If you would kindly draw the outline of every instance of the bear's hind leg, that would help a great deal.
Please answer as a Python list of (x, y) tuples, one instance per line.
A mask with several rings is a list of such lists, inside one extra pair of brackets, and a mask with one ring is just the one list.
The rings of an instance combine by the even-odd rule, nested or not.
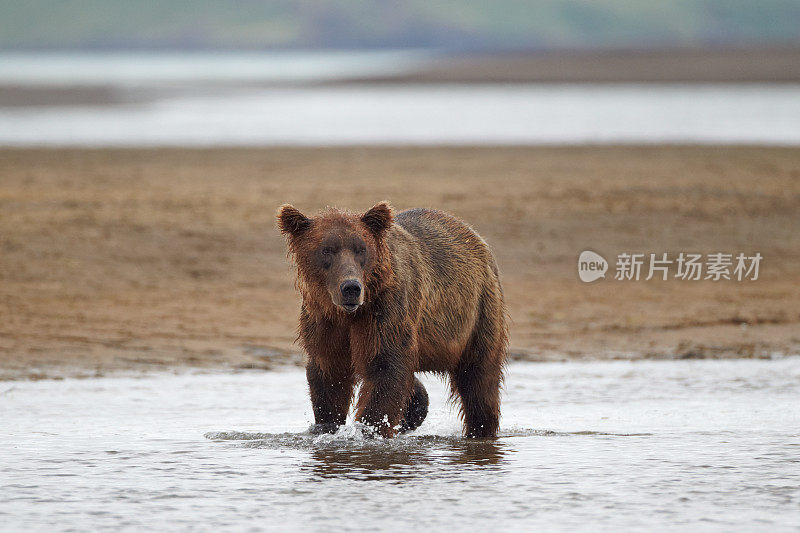
[(459, 365), (458, 369), (451, 374), (452, 391), (460, 397), (466, 435), (469, 438), (495, 438), (499, 426), (500, 406), (500, 390), (502, 379), (502, 369), (497, 365), (487, 364), (487, 360)]
[(467, 346), (457, 366), (451, 373), (451, 384), (452, 394), (460, 397), (467, 438), (495, 438), (499, 426), (500, 410), (500, 391), (502, 383), (507, 339), (502, 300), (490, 292), (482, 297), (478, 319)]
[(404, 432), (411, 431), (419, 427), (425, 419), (428, 413), (429, 401), (428, 395), (426, 390), (419, 379), (415, 378), (411, 396), (408, 402), (405, 410), (403, 419), (400, 424), (400, 432)]

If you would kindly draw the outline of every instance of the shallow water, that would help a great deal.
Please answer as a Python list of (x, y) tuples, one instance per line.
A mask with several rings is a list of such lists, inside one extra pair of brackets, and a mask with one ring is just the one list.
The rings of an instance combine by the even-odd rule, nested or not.
[(200, 83), (309, 82), (327, 81), (365, 76), (376, 76), (409, 72), (425, 65), (438, 56), (433, 51), (389, 50), (368, 51), (346, 50), (316, 51), (234, 52), (167, 52), (149, 53), (127, 52), (5, 52), (0, 54), (0, 84), (32, 86), (71, 87), (102, 85), (123, 88), (148, 88)]
[(334, 84), (345, 79), (412, 72), (442, 58), (435, 51), (363, 51), (242, 53), (0, 53), (0, 85), (80, 91), (82, 87), (110, 87), (114, 97), (97, 105), (58, 104), (0, 107), (0, 146), (149, 146), (431, 144), (715, 143), (800, 144), (800, 85), (796, 84), (444, 84), (438, 85)]
[(0, 107), (0, 146), (158, 146), (407, 144), (418, 145), (455, 144), (650, 143), (740, 143), (800, 145), (800, 85), (583, 85), (492, 85), (291, 87), (206, 94), (189, 91), (147, 103), (101, 106)]
[(36, 529), (77, 530), (126, 527), (132, 529), (289, 529), (295, 527), (317, 530), (437, 528), (475, 530), (520, 530), (542, 525), (548, 529), (731, 530), (798, 531), (800, 517), (800, 357), (771, 360), (512, 364), (507, 379), (500, 438), (495, 441), (463, 440), (455, 411), (446, 403), (446, 385), (435, 378), (424, 379), (431, 397), (431, 415), (415, 433), (389, 441), (365, 439), (358, 426), (348, 425), (335, 435), (312, 436), (306, 431), (311, 417), (302, 371), (1, 383), (0, 388), (0, 522), (3, 530)]

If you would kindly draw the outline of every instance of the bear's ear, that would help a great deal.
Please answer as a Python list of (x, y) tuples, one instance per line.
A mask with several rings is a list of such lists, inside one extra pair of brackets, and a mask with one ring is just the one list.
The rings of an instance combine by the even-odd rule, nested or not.
[(280, 207), (277, 215), (278, 225), (282, 233), (288, 236), (293, 237), (298, 236), (309, 228), (313, 222), (290, 204), (285, 204)]
[(361, 217), (361, 221), (368, 227), (373, 234), (379, 237), (390, 227), (393, 221), (393, 214), (392, 209), (388, 203), (384, 201), (377, 204), (370, 209)]

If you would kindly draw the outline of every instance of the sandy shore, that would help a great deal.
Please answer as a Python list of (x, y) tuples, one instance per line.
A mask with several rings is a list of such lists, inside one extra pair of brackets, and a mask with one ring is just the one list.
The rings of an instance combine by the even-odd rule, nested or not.
[[(797, 148), (667, 147), (469, 148), (389, 148), (157, 150), (0, 149), (0, 377), (4, 379), (53, 377), (178, 368), (247, 369), (299, 363), (302, 357), (292, 340), (299, 307), (283, 242), (273, 224), (276, 206), (287, 201), (310, 212), (330, 204), (361, 210), (384, 198), (399, 209), (424, 205), (448, 210), (470, 222), (494, 248), (502, 273), (511, 319), (512, 357), (530, 359), (605, 358), (762, 357), (777, 353), (800, 353), (800, 152)], [(576, 256), (588, 248), (613, 260), (619, 252), (760, 252), (764, 258), (758, 281), (601, 281), (584, 285), (576, 275)]]

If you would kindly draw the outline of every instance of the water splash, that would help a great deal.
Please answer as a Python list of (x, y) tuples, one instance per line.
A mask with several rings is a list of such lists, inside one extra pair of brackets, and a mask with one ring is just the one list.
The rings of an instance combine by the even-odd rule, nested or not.
[(499, 431), (497, 440), (480, 440), (468, 439), (459, 433), (447, 434), (421, 434), (417, 432), (399, 435), (391, 439), (384, 439), (371, 428), (359, 423), (341, 425), (335, 433), (315, 434), (310, 427), (307, 431), (276, 433), (232, 431), (205, 432), (204, 437), (209, 440), (222, 442), (231, 441), (242, 447), (275, 449), (284, 448), (309, 450), (320, 449), (368, 449), (423, 449), (477, 447), (482, 443), (492, 442), (501, 443), (509, 439), (526, 438), (557, 437), (646, 437), (650, 433), (614, 433), (594, 431), (585, 431), (563, 432), (544, 429), (534, 429), (514, 427)]

